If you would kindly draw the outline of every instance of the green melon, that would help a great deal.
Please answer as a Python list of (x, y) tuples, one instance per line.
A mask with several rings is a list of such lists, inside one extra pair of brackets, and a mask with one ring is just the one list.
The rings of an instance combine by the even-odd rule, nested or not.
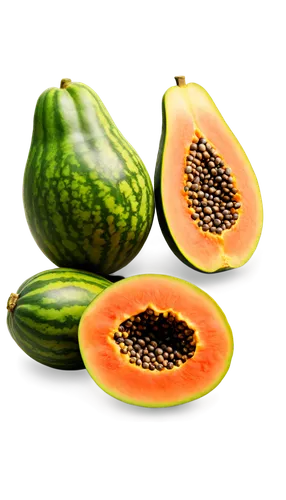
[(24, 177), (24, 205), (27, 220), (34, 239), (47, 257), (58, 266), (89, 270), (105, 275), (113, 273), (125, 266), (137, 255), (146, 240), (152, 224), (154, 212), (154, 201), (152, 184), (145, 166), (135, 151), (118, 130), (102, 102), (95, 92), (88, 86), (65, 79), (61, 83), (61, 88), (49, 88), (39, 97), (36, 107), (32, 140)]
[(8, 301), (8, 314), (7, 321), (9, 330), (14, 340), (24, 352), (37, 361), (48, 366), (61, 369), (70, 370), (84, 368), (78, 345), (78, 327), (81, 316), (88, 305), (97, 295), (112, 283), (108, 280), (88, 272), (57, 268), (37, 274), (24, 282), (19, 288), (16, 294), (11, 294)]

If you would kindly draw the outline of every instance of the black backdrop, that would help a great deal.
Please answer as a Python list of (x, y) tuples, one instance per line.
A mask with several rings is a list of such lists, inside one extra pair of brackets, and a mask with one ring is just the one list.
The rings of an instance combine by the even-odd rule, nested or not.
[[(226, 303), (232, 303), (232, 318), (240, 320), (241, 338), (241, 368), (232, 370), (232, 384), (225, 385), (223, 401), (211, 418), (202, 418), (192, 421), (210, 425), (222, 420), (232, 423), (244, 414), (253, 415), (259, 411), (259, 404), (256, 396), (259, 385), (260, 358), (256, 354), (260, 337), (265, 335), (270, 311), (270, 300), (274, 293), (271, 289), (272, 281), (273, 248), (272, 233), (265, 233), (262, 267), (258, 278), (252, 286), (243, 286), (224, 292)], [(32, 272), (32, 263), (39, 262), (39, 258), (32, 255), (32, 242), (24, 239), (24, 226), (15, 222), (15, 161), (23, 159), (23, 127), (24, 112), (31, 112), (31, 89), (39, 87), (41, 78), (55, 80), (55, 70), (49, 70), (24, 78), (14, 91), (13, 123), (14, 141), (9, 160), (9, 168), (5, 168), (5, 211), (4, 222), (2, 249), (4, 260), (1, 283), (1, 296), (6, 297), (9, 288), (15, 287), (16, 271)], [(168, 71), (151, 69), (134, 77), (125, 72), (121, 77), (116, 74), (95, 71), (81, 72), (81, 78), (89, 80), (95, 79), (99, 88), (104, 88), (105, 95), (112, 95), (112, 110), (120, 113), (120, 126), (128, 129), (128, 134), (136, 137), (137, 143), (144, 143), (144, 156), (146, 160), (153, 159), (152, 138), (152, 127), (159, 127), (158, 116), (152, 112), (152, 96), (158, 96), (160, 92), (160, 80), (168, 80)], [(15, 349), (7, 341), (7, 336), (1, 336), (1, 370), (3, 374), (1, 381), (1, 395), (3, 406), (21, 412), (44, 410), (54, 412), (67, 410), (72, 411), (87, 409), (95, 415), (94, 423), (116, 423), (111, 417), (105, 416), (98, 418), (98, 414), (94, 408), (88, 406), (77, 393), (65, 387), (39, 383), (27, 375), (19, 362), (20, 354), (16, 354)], [(269, 169), (258, 150), (258, 135), (261, 134), (262, 125), (258, 117), (260, 98), (257, 88), (258, 80), (254, 77), (246, 79), (236, 71), (228, 72), (227, 78), (222, 78), (221, 74), (198, 71), (194, 69), (192, 75), (193, 79), (208, 79), (209, 87), (215, 87), (217, 95), (224, 95), (224, 110), (232, 112), (232, 126), (240, 129), (240, 134), (248, 136), (248, 150), (257, 152), (257, 167), (265, 168), (264, 193), (266, 200), (272, 200), (272, 185), (268, 181)], [(156, 245), (161, 245), (164, 249), (164, 243), (156, 232), (156, 237), (148, 243), (155, 250)]]

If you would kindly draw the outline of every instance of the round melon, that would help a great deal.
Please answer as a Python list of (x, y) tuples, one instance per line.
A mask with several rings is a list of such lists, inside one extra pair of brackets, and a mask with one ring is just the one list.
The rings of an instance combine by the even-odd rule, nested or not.
[(10, 295), (7, 306), (8, 312), (7, 323), (11, 335), (20, 348), (33, 359), (45, 365), (56, 368), (70, 370), (84, 368), (78, 345), (78, 327), (81, 316), (88, 305), (99, 293), (112, 283), (104, 278), (91, 273), (64, 268), (57, 268), (39, 273), (28, 279), (20, 286), (17, 292)]

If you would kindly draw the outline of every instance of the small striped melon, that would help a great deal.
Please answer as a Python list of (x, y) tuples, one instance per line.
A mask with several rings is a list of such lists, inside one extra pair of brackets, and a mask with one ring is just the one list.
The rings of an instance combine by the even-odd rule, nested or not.
[(57, 268), (37, 274), (24, 282), (19, 288), (16, 294), (11, 294), (7, 304), (8, 312), (7, 322), (9, 330), (14, 340), (24, 352), (37, 361), (48, 366), (61, 369), (70, 370), (84, 368), (78, 345), (78, 327), (81, 316), (88, 305), (100, 292), (109, 286), (111, 282), (104, 278), (87, 272), (64, 268)]

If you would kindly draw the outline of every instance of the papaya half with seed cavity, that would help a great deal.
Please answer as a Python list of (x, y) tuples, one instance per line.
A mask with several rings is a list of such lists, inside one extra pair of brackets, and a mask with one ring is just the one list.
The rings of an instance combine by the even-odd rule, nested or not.
[(211, 297), (197, 287), (185, 281), (169, 276), (151, 274), (130, 277), (111, 285), (92, 301), (81, 317), (79, 329), (79, 341), (81, 356), (88, 371), (93, 379), (105, 392), (124, 402), (140, 406), (153, 407), (165, 407), (177, 405), (197, 399), (207, 394), (219, 384), (228, 371), (233, 353), (233, 338), (231, 329), (223, 312)]
[(177, 257), (189, 266), (202, 272), (213, 273), (240, 267), (248, 261), (256, 249), (261, 234), (263, 221), (263, 212), (261, 196), (256, 176), (244, 151), (207, 92), (200, 86), (194, 83), (186, 84), (185, 77), (175, 77), (177, 85), (167, 90), (163, 97), (163, 124), (155, 175), (155, 188), (156, 206), (160, 225), (167, 242)]

